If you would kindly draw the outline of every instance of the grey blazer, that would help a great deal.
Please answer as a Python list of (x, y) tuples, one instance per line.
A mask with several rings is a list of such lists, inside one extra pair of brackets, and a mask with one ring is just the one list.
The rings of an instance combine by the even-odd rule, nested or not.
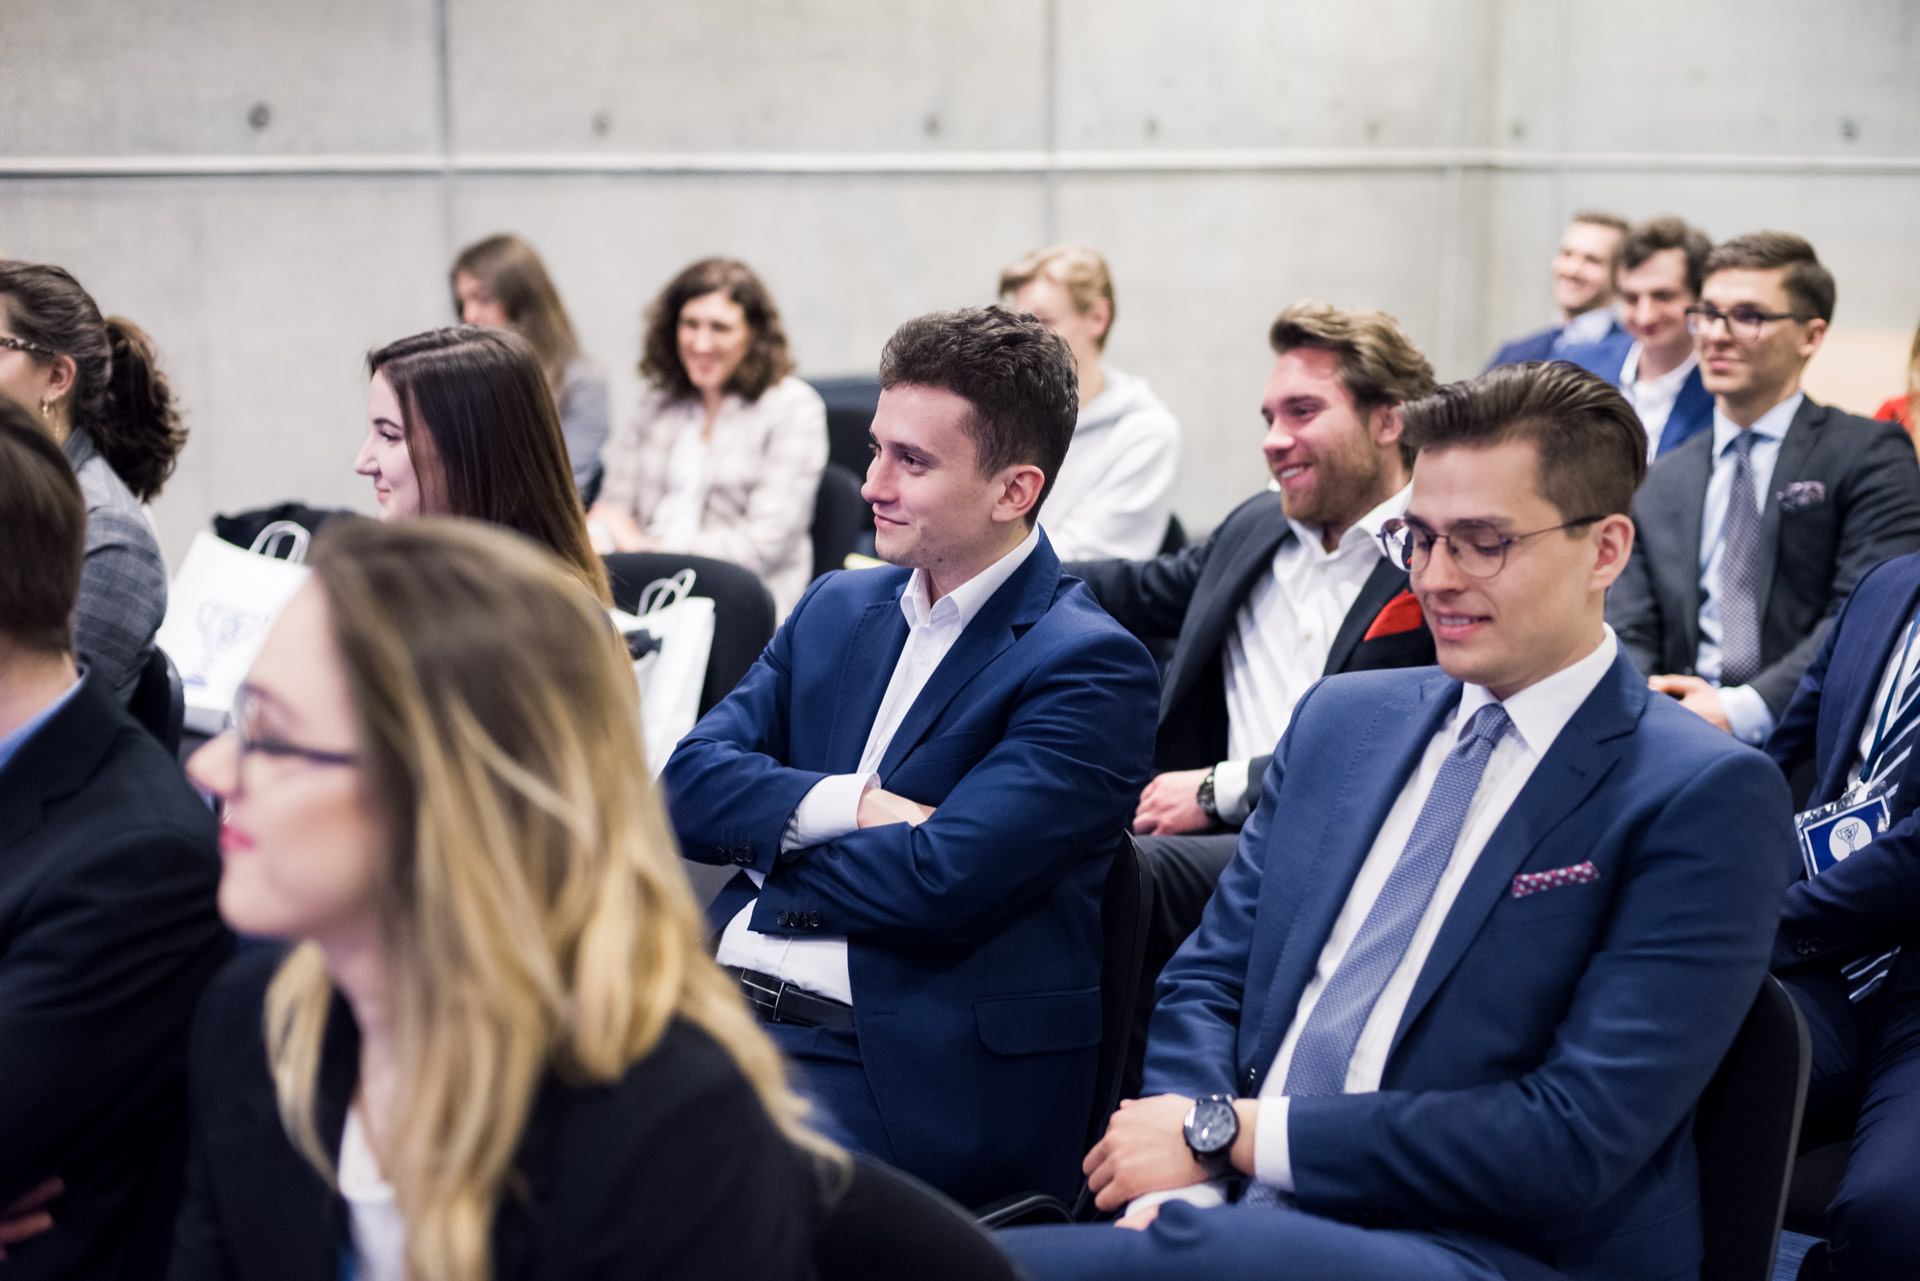
[[(1912, 442), (1896, 425), (1847, 414), (1806, 399), (1783, 437), (1763, 510), (1759, 572), (1762, 670), (1750, 683), (1778, 719), (1853, 587), (1866, 572), (1887, 559), (1920, 548), (1920, 472)], [(1699, 645), (1700, 563), (1703, 511), (1712, 465), (1713, 432), (1703, 431), (1659, 459), (1634, 501), (1636, 537), (1629, 565), (1608, 595), (1606, 613), (1631, 658), (1643, 672), (1692, 674)]]
[(80, 486), (88, 514), (80, 591), (74, 618), (74, 648), (82, 664), (105, 683), (123, 704), (129, 699), (166, 611), (168, 576), (156, 539), (141, 505), (82, 428), (73, 428), (63, 450)]

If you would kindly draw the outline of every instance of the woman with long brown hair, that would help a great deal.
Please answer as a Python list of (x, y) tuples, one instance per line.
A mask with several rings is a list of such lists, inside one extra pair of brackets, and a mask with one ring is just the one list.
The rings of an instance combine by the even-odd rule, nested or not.
[(467, 325), (433, 330), (400, 339), (369, 352), (369, 432), (355, 460), (356, 472), (371, 479), (381, 520), (437, 515), (463, 516), (514, 529), (559, 556), (603, 603), (611, 600), (605, 569), (589, 543), (581, 503), (569, 476), (560, 425), (534, 355), (527, 342), (509, 331)]
[(81, 485), (88, 512), (86, 552), (74, 630), (75, 650), (88, 669), (111, 687), (123, 702), (129, 699), (166, 610), (168, 572), (142, 505), (159, 494), (187, 437), (173, 396), (147, 334), (122, 316), (103, 317), (95, 301), (65, 269), (52, 266), (0, 260), (0, 390), (27, 407), (64, 452)]
[(310, 562), (314, 573), (275, 623), (242, 690), (233, 728), (193, 757), (190, 776), (224, 802), (220, 911), (237, 932), (289, 941), (242, 956), (210, 990), (192, 1048), (192, 1153), (172, 1276), (373, 1281), (518, 1281), (522, 1278), (798, 1278), (808, 1274), (809, 1222), (820, 1182), (842, 1158), (805, 1128), (773, 1048), (705, 948), (705, 930), (643, 760), (628, 659), (598, 604), (545, 552), (473, 522), (345, 520), (322, 531)]

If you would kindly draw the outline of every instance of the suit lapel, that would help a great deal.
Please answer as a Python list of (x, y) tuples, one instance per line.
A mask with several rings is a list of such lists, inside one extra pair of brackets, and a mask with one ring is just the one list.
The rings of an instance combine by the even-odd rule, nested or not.
[(1285, 540), (1293, 536), (1277, 494), (1271, 503), (1258, 505), (1249, 519), (1250, 528), (1235, 549), (1233, 557), (1207, 591), (1193, 630), (1180, 636), (1161, 701), (1162, 717), (1188, 696), (1199, 676), (1217, 655), (1239, 611), (1262, 573), (1269, 572), (1274, 555)]
[(1684, 381), (1664, 427), (1658, 453), (1663, 456), (1683, 443), (1711, 423), (1713, 398), (1705, 389), (1697, 366)]
[[(1323, 831), (1336, 835), (1340, 842), (1331, 848), (1304, 851), (1295, 857), (1308, 869), (1296, 888), (1281, 884), (1287, 877), (1266, 878), (1260, 910), (1284, 913), (1289, 922), (1284, 944), (1273, 970), (1255, 1041), (1257, 1065), (1272, 1062), (1330, 933), (1351, 892), (1355, 877), (1377, 838), (1379, 830), (1446, 715), (1458, 704), (1461, 685), (1436, 673), (1404, 696), (1381, 703), (1368, 730), (1354, 737), (1353, 756), (1342, 776), (1348, 780)], [(1269, 893), (1298, 899), (1291, 911), (1267, 901)], [(1284, 849), (1288, 840), (1285, 834), (1269, 831), (1270, 850)]]
[(1343, 671), (1372, 622), (1391, 599), (1408, 586), (1408, 576), (1383, 556), (1370, 573), (1335, 636), (1324, 670), (1325, 675)]
[(833, 773), (852, 773), (857, 767), (873, 723), (907, 637), (908, 626), (899, 604), (904, 585), (897, 591), (865, 608), (847, 641), (843, 673), (838, 687), (824, 768)]
[(1827, 410), (1806, 398), (1799, 407), (1782, 440), (1764, 499), (1755, 580), (1759, 589), (1757, 616), (1764, 627), (1779, 553), (1781, 518), (1779, 495), (1790, 484), (1801, 479), (1810, 457), (1818, 442)]
[(0, 850), (4, 850), (40, 824), (46, 802), (70, 794), (92, 777), (118, 729), (119, 709), (95, 677), (86, 677), (67, 703), (44, 724), (0, 772)]
[(1512, 879), (1540, 843), (1586, 799), (1620, 755), (1625, 737), (1634, 729), (1649, 697), (1644, 679), (1622, 651), (1598, 686), (1569, 720), (1493, 832), (1467, 876), (1422, 967), (1396, 1032), (1389, 1056), (1474, 941), (1497, 902), (1510, 891)]
[(878, 768), (883, 780), (896, 768), (903, 757), (926, 735), (939, 715), (958, 692), (1045, 613), (1059, 584), (1060, 564), (1043, 534), (1040, 542), (1012, 577), (988, 599), (932, 674), (891, 739)]

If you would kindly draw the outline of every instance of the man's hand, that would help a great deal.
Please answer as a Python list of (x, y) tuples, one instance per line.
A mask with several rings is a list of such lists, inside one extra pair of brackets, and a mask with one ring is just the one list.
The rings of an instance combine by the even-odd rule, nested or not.
[(1698, 715), (1722, 731), (1731, 733), (1731, 726), (1723, 706), (1719, 690), (1700, 677), (1685, 675), (1654, 675), (1649, 678), (1648, 685), (1653, 691), (1678, 698), (1682, 706)]
[(1163, 773), (1153, 778), (1143, 790), (1133, 823), (1134, 832), (1141, 835), (1172, 835), (1204, 832), (1211, 826), (1212, 821), (1199, 805), (1197, 797), (1198, 788), (1208, 771), (1198, 769)]
[(40, 1234), (52, 1228), (54, 1219), (43, 1207), (64, 1191), (64, 1183), (58, 1178), (51, 1178), (36, 1187), (10, 1205), (0, 1210), (0, 1260), (7, 1258), (6, 1247)]
[(896, 823), (906, 823), (915, 827), (934, 815), (935, 809), (877, 787), (864, 791), (858, 804), (856, 819), (858, 827), (866, 828)]
[(1111, 1211), (1146, 1193), (1188, 1186), (1206, 1181), (1207, 1175), (1186, 1144), (1183, 1126), (1187, 1114), (1194, 1104), (1191, 1098), (1168, 1094), (1146, 1099), (1124, 1099), (1109, 1121), (1106, 1132), (1082, 1163), (1098, 1208)]

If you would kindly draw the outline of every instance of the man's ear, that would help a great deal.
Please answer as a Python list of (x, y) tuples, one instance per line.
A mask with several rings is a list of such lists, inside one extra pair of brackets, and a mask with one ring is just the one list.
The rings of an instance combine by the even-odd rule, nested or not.
[(1110, 327), (1112, 318), (1112, 305), (1106, 298), (1095, 298), (1085, 313), (1089, 322), (1093, 326), (1096, 340), (1104, 340)]
[(1371, 411), (1368, 418), (1368, 429), (1374, 444), (1378, 447), (1398, 444), (1403, 431), (1403, 423), (1400, 405), (1379, 406)]
[(1799, 346), (1800, 354), (1803, 360), (1809, 360), (1818, 350), (1822, 344), (1828, 328), (1828, 322), (1822, 319), (1815, 318), (1806, 322), (1806, 333)]
[(1635, 527), (1630, 517), (1616, 513), (1605, 517), (1594, 526), (1595, 557), (1592, 586), (1603, 592), (1616, 581), (1627, 565), (1636, 533)]
[(1001, 472), (999, 479), (1001, 490), (991, 516), (997, 523), (1023, 519), (1036, 507), (1045, 483), (1045, 474), (1038, 466), (1031, 464), (1013, 464)]

